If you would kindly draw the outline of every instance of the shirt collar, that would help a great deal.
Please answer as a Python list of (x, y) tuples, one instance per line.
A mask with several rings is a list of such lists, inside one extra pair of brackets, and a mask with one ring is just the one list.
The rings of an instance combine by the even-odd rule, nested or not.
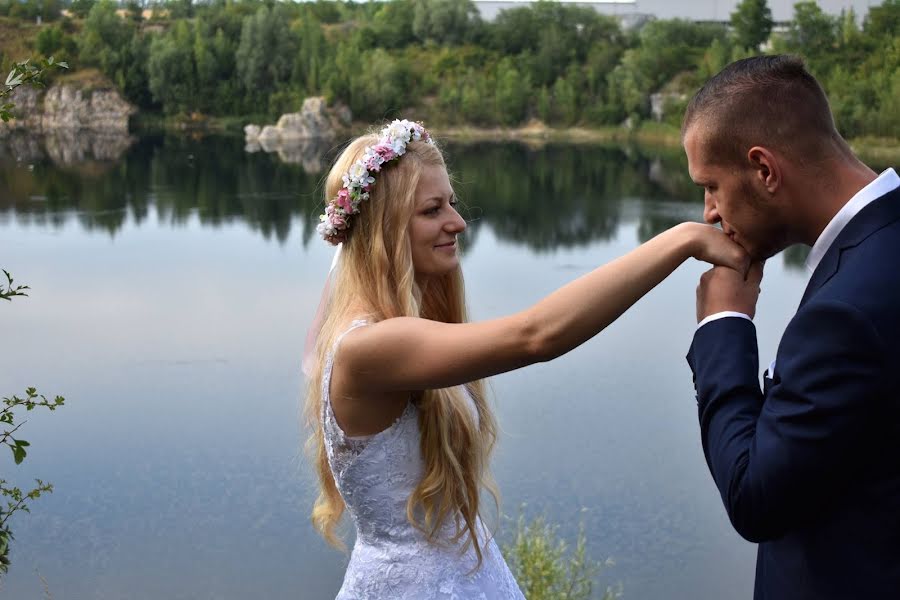
[(884, 171), (874, 180), (860, 190), (841, 208), (824, 229), (813, 246), (806, 260), (806, 267), (811, 274), (816, 269), (825, 254), (840, 233), (851, 219), (870, 203), (900, 186), (900, 178), (892, 167)]

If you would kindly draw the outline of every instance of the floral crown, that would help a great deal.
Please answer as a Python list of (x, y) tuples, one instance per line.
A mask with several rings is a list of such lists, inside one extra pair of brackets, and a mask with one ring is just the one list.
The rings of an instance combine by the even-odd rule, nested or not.
[(375, 184), (374, 173), (378, 173), (387, 163), (400, 157), (406, 153), (407, 144), (411, 141), (423, 141), (434, 145), (432, 138), (421, 124), (405, 120), (395, 120), (381, 131), (379, 141), (374, 145), (366, 148), (362, 159), (356, 161), (342, 177), (343, 185), (334, 198), (329, 201), (317, 227), (317, 231), (325, 241), (335, 245), (345, 241), (348, 231), (352, 224), (351, 218), (360, 212), (361, 203), (369, 199), (371, 189)]

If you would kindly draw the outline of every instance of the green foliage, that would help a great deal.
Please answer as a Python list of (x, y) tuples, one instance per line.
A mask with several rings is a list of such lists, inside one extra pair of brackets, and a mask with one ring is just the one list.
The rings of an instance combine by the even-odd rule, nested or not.
[(795, 14), (786, 36), (786, 47), (788, 51), (819, 58), (835, 49), (837, 41), (837, 19), (827, 14), (814, 1), (803, 1), (794, 5)]
[[(0, 118), (4, 123), (13, 118), (12, 111), (15, 104), (3, 101), (20, 85), (29, 85), (35, 87), (40, 87), (44, 85), (41, 78), (45, 70), (56, 67), (68, 70), (68, 64), (64, 62), (57, 62), (51, 57), (37, 61), (37, 65), (31, 64), (30, 60), (15, 63), (12, 70), (10, 71), (0, 92)], [(10, 286), (13, 281), (10, 279)]]
[(9, 301), (14, 297), (19, 296), (27, 296), (26, 290), (31, 289), (26, 285), (22, 285), (14, 286), (14, 281), (10, 273), (4, 269), (3, 272), (7, 280), (7, 284), (0, 283), (0, 298)]
[(888, 38), (897, 36), (900, 29), (900, 0), (884, 0), (880, 6), (875, 6), (871, 7), (866, 17), (864, 28), (866, 34), (874, 39)]
[(497, 115), (502, 125), (514, 125), (524, 120), (530, 98), (531, 84), (527, 75), (521, 74), (515, 67), (512, 59), (504, 58), (497, 67), (497, 76), (496, 95), (495, 99)]
[(0, 3), (0, 13), (6, 14), (11, 17), (25, 20), (34, 21), (39, 17), (42, 21), (47, 22), (53, 21), (59, 18), (61, 11), (61, 5), (60, 0), (12, 0), (5, 7)]
[(260, 7), (254, 15), (245, 17), (242, 24), (240, 40), (235, 56), (236, 75), (240, 86), (244, 89), (247, 99), (253, 102), (257, 102), (284, 87), (289, 81), (293, 68), (293, 63), (297, 50), (297, 40), (289, 28), (287, 9), (279, 3), (271, 8), (264, 6)]
[(412, 14), (412, 34), (420, 41), (430, 41), (441, 44), (457, 44), (474, 39), (477, 35), (481, 22), (478, 10), (470, 0), (412, 0), (413, 9)]
[(68, 9), (77, 16), (81, 18), (87, 17), (93, 7), (97, 2), (97, 0), (72, 0), (72, 1)]
[(767, 40), (774, 24), (771, 12), (766, 0), (742, 0), (731, 15), (731, 25), (733, 29), (736, 42), (739, 47), (756, 51), (762, 43)]
[(131, 70), (144, 68), (143, 64), (135, 63), (133, 54), (128, 50), (132, 47), (132, 39), (137, 29), (133, 22), (119, 17), (116, 13), (117, 4), (111, 0), (100, 0), (90, 10), (78, 39), (79, 57), (82, 65), (99, 67), (102, 72), (123, 89), (128, 78), (126, 73)]
[[(900, 28), (900, 0), (887, 0), (870, 9), (861, 28), (852, 9), (836, 16), (825, 13), (814, 1), (799, 2), (787, 30), (770, 34), (772, 23), (766, 0), (741, 0), (731, 17), (731, 26), (675, 20), (653, 20), (634, 31), (623, 31), (618, 21), (588, 7), (545, 0), (502, 11), (493, 22), (482, 22), (471, 0), (395, 0), (361, 3), (326, 0), (285, 4), (268, 0), (227, 0), (197, 3), (186, 0), (170, 0), (154, 5), (155, 15), (148, 23), (138, 22), (138, 1), (128, 4), (130, 12), (119, 16), (113, 0), (74, 0), (71, 10), (85, 17), (82, 28), (73, 27), (72, 21), (41, 29), (33, 43), (38, 52), (97, 67), (139, 108), (169, 115), (202, 114), (240, 118), (252, 114), (275, 118), (280, 112), (296, 110), (304, 97), (317, 94), (349, 106), (358, 121), (383, 120), (410, 109), (433, 125), (458, 124), (516, 126), (535, 116), (552, 125), (637, 125), (651, 118), (650, 97), (657, 93), (688, 97), (706, 80), (734, 60), (755, 54), (768, 38), (774, 51), (801, 54), (830, 96), (840, 130), (851, 137), (897, 131), (896, 45)], [(683, 101), (669, 101), (662, 119), (676, 125)], [(40, 0), (19, 0), (8, 6), (23, 10)]]
[[(64, 404), (64, 398), (57, 396), (51, 401), (42, 395), (38, 394), (35, 388), (27, 388), (23, 399), (17, 396), (3, 397), (0, 412), (0, 446), (6, 446), (11, 450), (15, 465), (21, 464), (27, 456), (27, 448), (31, 445), (27, 441), (16, 436), (18, 431), (26, 421), (17, 421), (16, 409), (31, 411), (37, 408), (44, 408), (53, 411)], [(39, 498), (42, 494), (52, 492), (52, 485), (36, 479), (36, 487), (26, 492), (17, 487), (9, 485), (6, 479), (0, 478), (0, 494), (5, 500), (5, 505), (0, 505), (0, 575), (5, 574), (10, 563), (9, 550), (13, 535), (8, 523), (15, 512), (31, 512), (27, 501)], [(24, 291), (30, 288), (22, 285), (14, 286), (13, 278), (7, 271), (3, 270), (7, 280), (6, 284), (0, 283), (0, 298), (10, 300), (16, 296), (28, 296)]]
[[(517, 522), (517, 532), (513, 543), (503, 548), (503, 553), (525, 597), (531, 600), (587, 600), (593, 597), (595, 578), (600, 571), (602, 565), (588, 558), (586, 548), (587, 541), (582, 523), (574, 549), (570, 549), (564, 541), (558, 538), (556, 526), (548, 524), (543, 517), (537, 517), (528, 524), (521, 514)], [(617, 589), (608, 587), (602, 596), (603, 600), (611, 600), (621, 595), (621, 586)], [(613, 563), (608, 560), (604, 563), (608, 566)]]
[[(197, 80), (194, 61), (194, 36), (188, 21), (179, 21), (174, 28), (165, 34), (153, 38), (150, 44), (147, 68), (149, 88), (155, 101), (160, 103), (167, 114), (187, 113), (194, 109), (198, 98), (195, 87)], [(202, 42), (199, 49), (201, 57), (208, 58)]]

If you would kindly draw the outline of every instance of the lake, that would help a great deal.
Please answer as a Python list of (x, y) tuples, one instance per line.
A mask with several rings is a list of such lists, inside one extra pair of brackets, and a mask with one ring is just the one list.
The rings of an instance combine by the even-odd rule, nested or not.
[[(63, 394), (67, 404), (57, 412), (33, 411), (19, 433), (33, 444), (22, 466), (3, 456), (3, 477), (24, 488), (37, 476), (54, 484), (55, 492), (32, 503), (33, 513), (14, 516), (10, 572), (0, 584), (3, 597), (77, 599), (333, 599), (347, 558), (321, 541), (307, 520), (315, 490), (304, 454), (300, 410), (305, 384), (299, 367), (304, 341), (333, 253), (314, 233), (322, 200), (322, 180), (334, 147), (248, 152), (238, 137), (152, 136), (125, 139), (74, 136), (52, 139), (0, 138), (0, 266), (31, 288), (30, 295), (1, 305), (0, 394), (7, 397), (33, 385), (48, 396)], [(499, 540), (509, 540), (517, 515), (546, 516), (571, 544), (583, 523), (592, 559), (616, 561), (597, 577), (600, 589), (622, 582), (625, 598), (691, 600), (751, 597), (756, 548), (732, 531), (702, 454), (691, 375), (685, 359), (694, 328), (694, 290), (705, 265), (691, 260), (600, 335), (559, 360), (493, 378), (491, 387), (502, 435), (492, 464), (503, 495)], [(628, 251), (674, 223), (702, 218), (702, 192), (690, 183), (681, 151), (560, 144), (451, 143), (444, 146), (468, 223), (462, 257), (472, 318), (487, 319), (525, 308), (564, 283)], [(768, 261), (757, 318), (761, 361), (767, 365), (807, 283), (803, 251), (794, 248)]]

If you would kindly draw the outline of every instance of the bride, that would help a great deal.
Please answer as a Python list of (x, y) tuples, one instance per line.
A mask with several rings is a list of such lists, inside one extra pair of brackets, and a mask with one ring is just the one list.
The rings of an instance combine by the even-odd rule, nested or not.
[(326, 209), (318, 229), (325, 241), (343, 246), (326, 295), (311, 354), (307, 410), (321, 492), (312, 511), (313, 524), (330, 543), (340, 546), (335, 529), (346, 508), (356, 527), (356, 540), (338, 599), (524, 598), (482, 519), (484, 491), (498, 501), (487, 465), (497, 435), (495, 418), (486, 399), (482, 378), (558, 357), (596, 335), (691, 256), (746, 271), (748, 256), (716, 227), (686, 222), (662, 233), (626, 255), (562, 287), (525, 311), (489, 321), (467, 323), (457, 237), (465, 230), (441, 152), (423, 126), (405, 120), (393, 122), (377, 135), (366, 135), (351, 142), (336, 161), (326, 181)]

